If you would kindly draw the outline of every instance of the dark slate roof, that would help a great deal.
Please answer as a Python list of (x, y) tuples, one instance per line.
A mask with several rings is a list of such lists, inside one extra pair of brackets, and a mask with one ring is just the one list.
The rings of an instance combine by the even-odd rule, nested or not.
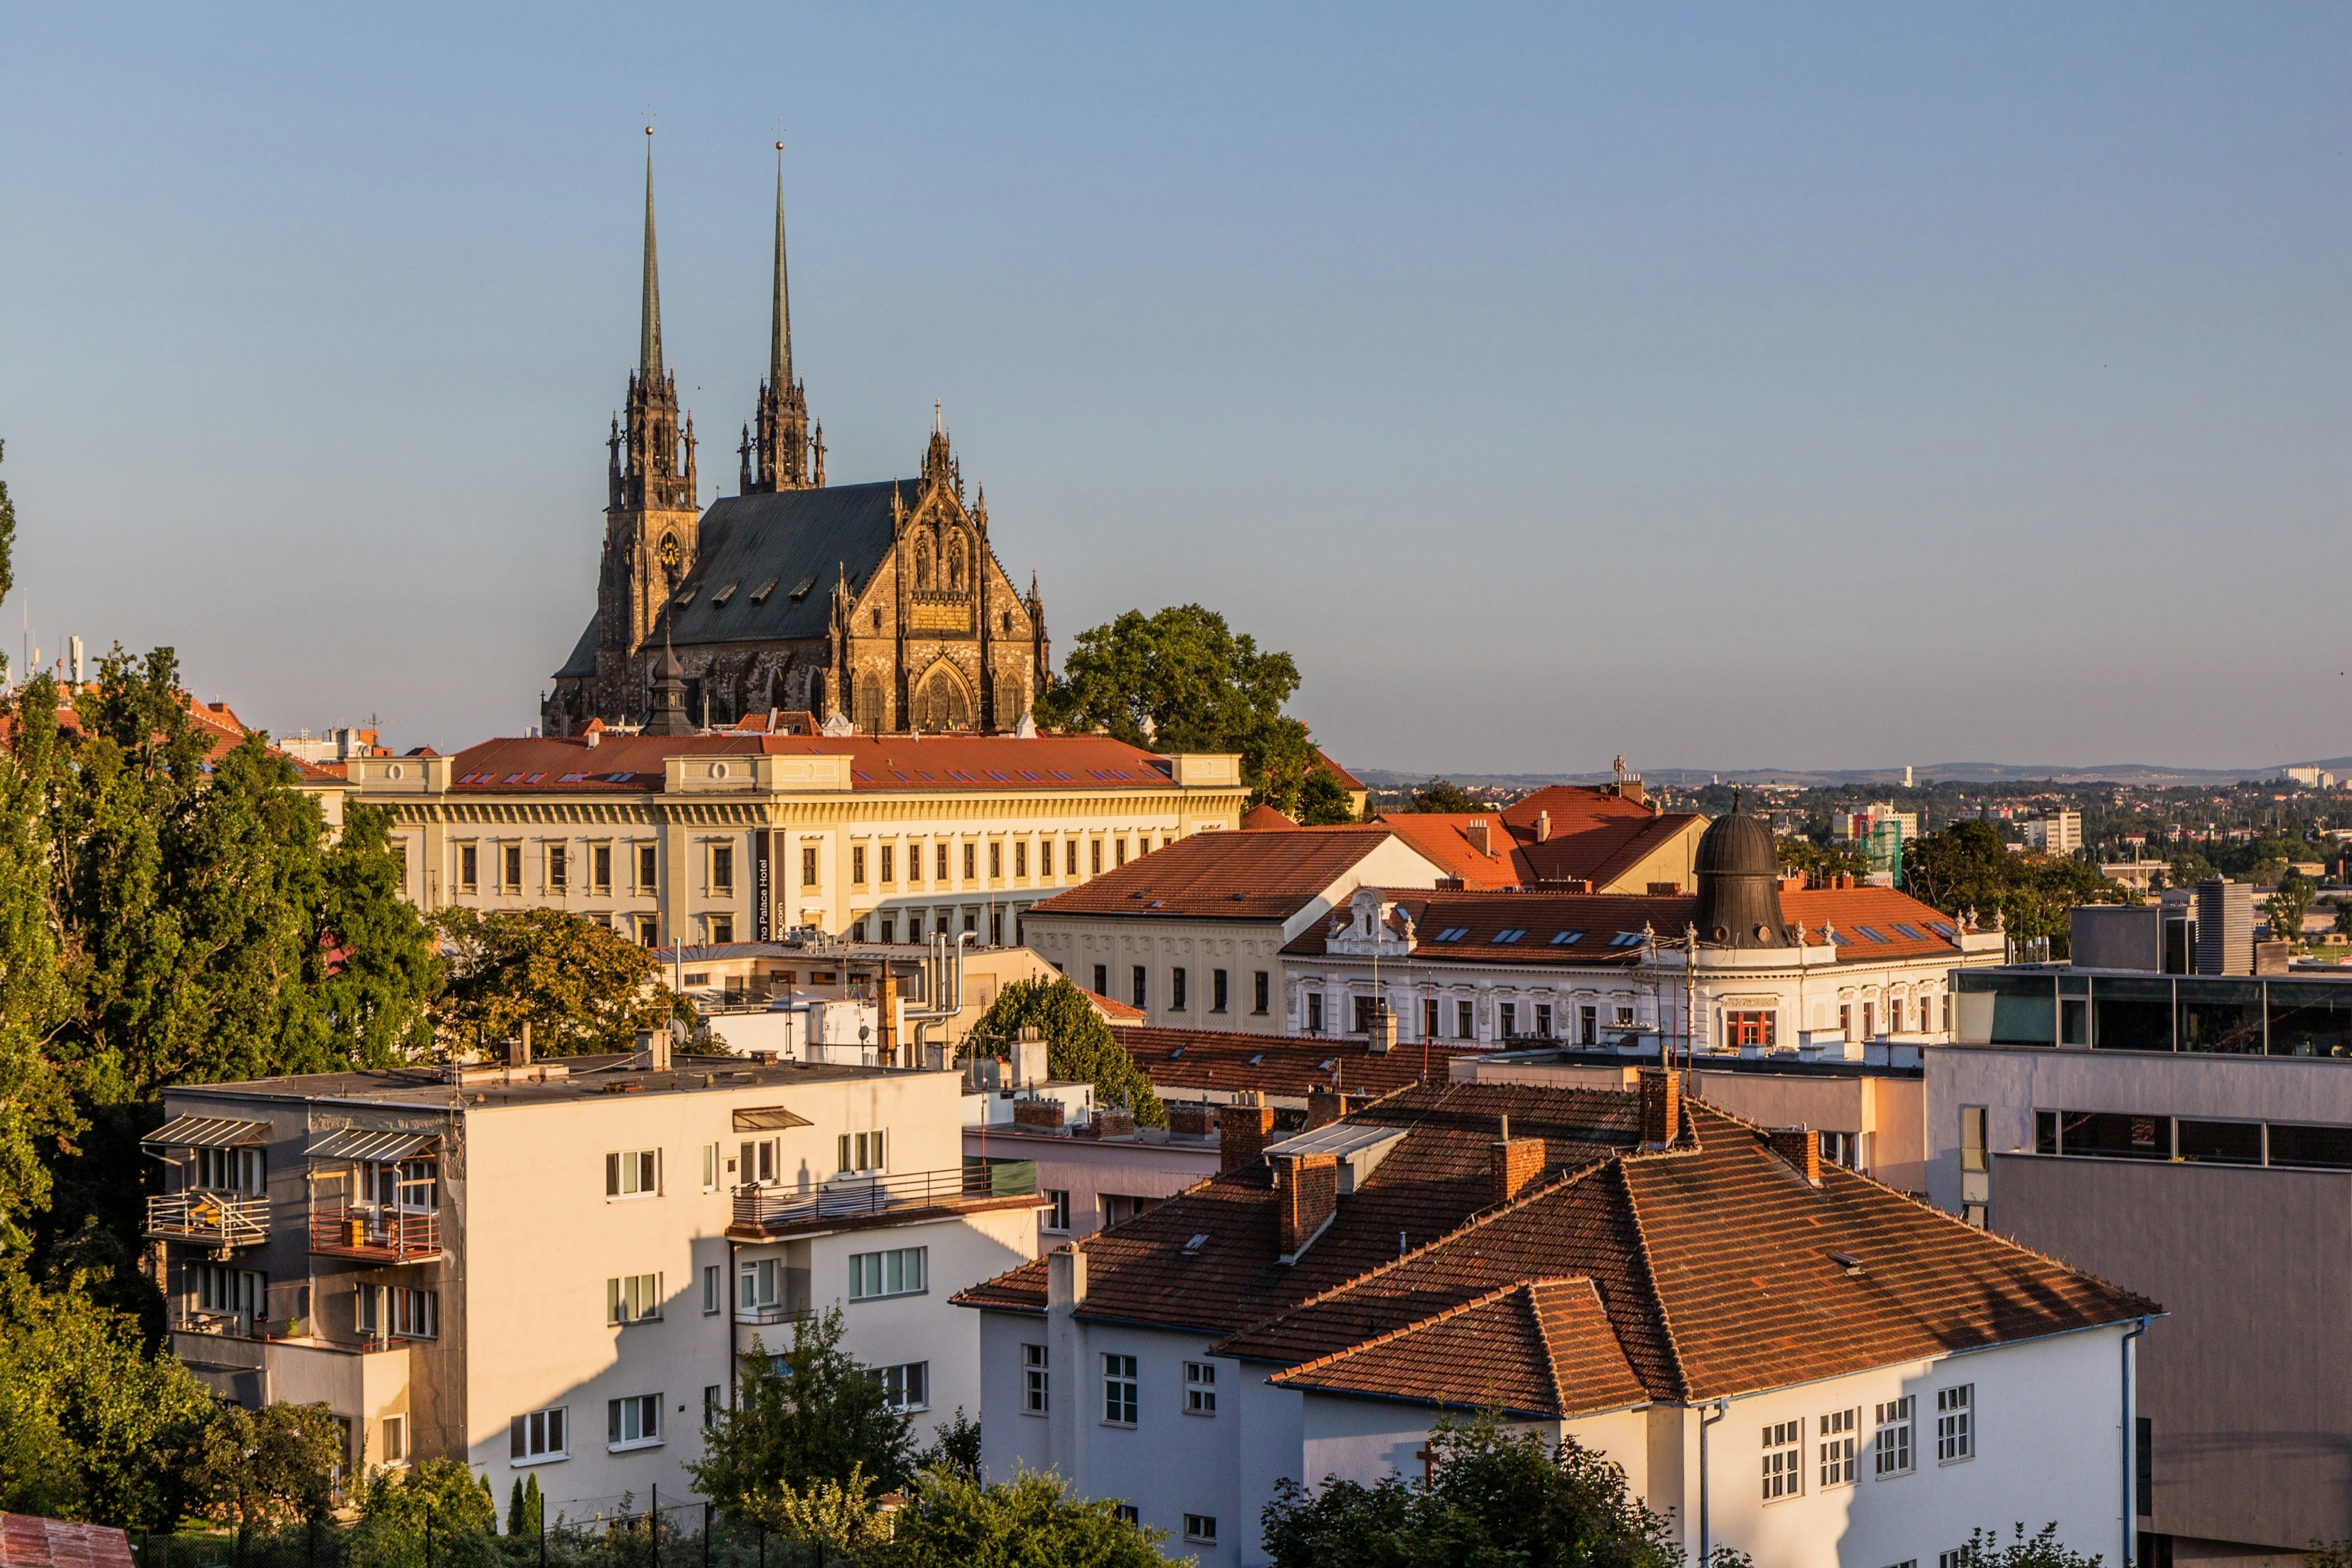
[[(925, 493), (924, 480), (890, 480), (719, 499), (702, 514), (698, 558), (677, 597), (650, 635), (658, 639), (666, 627), (673, 646), (823, 638), (829, 631), (831, 590), (844, 572), (854, 589), (868, 582), (892, 545), (891, 500), (894, 490), (910, 511)], [(593, 675), (596, 627), (593, 616), (557, 679)], [(715, 602), (731, 584), (736, 589), (722, 605)]]

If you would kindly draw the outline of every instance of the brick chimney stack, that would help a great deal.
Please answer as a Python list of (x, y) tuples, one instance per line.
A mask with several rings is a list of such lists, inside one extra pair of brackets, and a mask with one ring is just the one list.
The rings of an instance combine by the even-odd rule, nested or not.
[(1501, 1120), (1500, 1136), (1490, 1147), (1491, 1171), (1491, 1205), (1502, 1205), (1513, 1199), (1540, 1174), (1545, 1163), (1546, 1146), (1542, 1138), (1511, 1138), (1507, 1114)]
[(1541, 810), (1537, 815), (1534, 826), (1534, 833), (1535, 840), (1539, 843), (1548, 842), (1550, 836), (1551, 825), (1549, 810)]
[(1481, 854), (1490, 854), (1488, 820), (1480, 816), (1465, 825), (1463, 831), (1469, 841)]
[(1276, 1181), (1278, 1195), (1281, 1261), (1294, 1262), (1335, 1215), (1338, 1196), (1337, 1161), (1333, 1154), (1283, 1155), (1276, 1165)]
[(1795, 1168), (1811, 1186), (1822, 1185), (1820, 1153), (1820, 1134), (1816, 1131), (1801, 1126), (1773, 1130), (1768, 1134), (1772, 1151)]
[(1311, 1088), (1307, 1095), (1307, 1129), (1310, 1131), (1328, 1125), (1341, 1119), (1346, 1111), (1344, 1097), (1339, 1091), (1331, 1089)]
[(1237, 1102), (1216, 1108), (1222, 1173), (1260, 1163), (1274, 1126), (1275, 1113), (1259, 1090), (1245, 1091)]
[(1679, 1138), (1681, 1115), (1681, 1075), (1664, 1069), (1643, 1069), (1638, 1078), (1643, 1148), (1654, 1152), (1670, 1147)]

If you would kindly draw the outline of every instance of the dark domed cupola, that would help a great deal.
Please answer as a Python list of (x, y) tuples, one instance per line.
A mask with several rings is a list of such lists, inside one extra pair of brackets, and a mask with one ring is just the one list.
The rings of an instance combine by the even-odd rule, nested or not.
[(1696, 854), (1696, 901), (1693, 919), (1700, 941), (1731, 948), (1779, 948), (1791, 946), (1780, 898), (1780, 871), (1776, 844), (1770, 828), (1761, 818), (1741, 813), (1735, 803), (1734, 811), (1713, 821), (1701, 837)]

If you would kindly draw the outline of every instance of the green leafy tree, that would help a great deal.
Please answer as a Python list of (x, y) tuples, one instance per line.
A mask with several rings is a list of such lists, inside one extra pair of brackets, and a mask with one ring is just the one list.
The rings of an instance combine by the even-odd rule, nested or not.
[(982, 1427), (978, 1421), (969, 1418), (961, 1406), (958, 1406), (950, 1419), (936, 1429), (933, 1442), (917, 1454), (914, 1462), (917, 1471), (944, 1468), (961, 1474), (977, 1476), (982, 1461)]
[(517, 1480), (512, 1487), (507, 1521), (507, 1534), (515, 1537), (537, 1537), (544, 1528), (544, 1502), (535, 1472), (525, 1479)]
[(1119, 1520), (1115, 1500), (1082, 1501), (1070, 1497), (1067, 1485), (1058, 1475), (1018, 1469), (1005, 1483), (986, 1485), (975, 1474), (940, 1468), (924, 1470), (914, 1479), (907, 1504), (895, 1514), (890, 1540), (860, 1554), (864, 1568), (1034, 1568), (1045, 1564), (1108, 1568), (1160, 1568), (1169, 1561), (1155, 1547), (1166, 1533)]
[(194, 1450), (188, 1478), (204, 1502), (202, 1511), (234, 1525), (241, 1552), (256, 1531), (294, 1521), (323, 1519), (331, 1505), (334, 1473), (343, 1453), (341, 1432), (327, 1405), (275, 1403), (255, 1413), (226, 1403), (218, 1407)]
[(1349, 791), (1337, 776), (1326, 768), (1317, 767), (1307, 775), (1299, 789), (1297, 800), (1299, 814), (1297, 820), (1307, 826), (1348, 824), (1358, 820)]
[(838, 1305), (824, 1313), (794, 1320), (792, 1346), (772, 1359), (756, 1338), (751, 1351), (739, 1358), (735, 1406), (719, 1413), (704, 1441), (704, 1458), (687, 1466), (699, 1491), (726, 1508), (740, 1510), (781, 1484), (800, 1489), (814, 1480), (847, 1481), (854, 1469), (885, 1488), (902, 1485), (911, 1469), (910, 1415), (892, 1408), (879, 1380), (841, 1349), (844, 1318)]
[(1489, 809), (1488, 805), (1444, 778), (1433, 778), (1396, 809), (1402, 812), (1452, 815), (1476, 814)]
[(1776, 838), (1780, 868), (1783, 875), (1802, 878), (1817, 885), (1842, 875), (1864, 876), (1869, 872), (1868, 857), (1858, 849), (1843, 848), (1800, 835), (1782, 835)]
[(2315, 900), (2318, 890), (2315, 880), (2303, 873), (2290, 871), (2278, 882), (2275, 892), (2264, 901), (2272, 939), (2301, 944), (2304, 918)]
[(34, 1513), (139, 1529), (169, 1529), (202, 1495), (191, 1461), (214, 1422), (214, 1396), (175, 1357), (147, 1353), (138, 1320), (95, 1300), (78, 1279), (44, 1289), (12, 1264), (0, 1264), (0, 1511)]
[(72, 1149), (72, 1140), (86, 1124), (52, 1056), (58, 1032), (69, 1016), (71, 999), (62, 973), (55, 918), (53, 875), (56, 850), (47, 803), (57, 757), (56, 688), (46, 676), (29, 681), (14, 705), (10, 747), (0, 752), (0, 1258), (23, 1256), (31, 1242), (33, 1217), (50, 1204), (53, 1161)]
[(628, 1049), (640, 1030), (664, 1027), (680, 1014), (680, 1000), (662, 980), (659, 954), (595, 922), (561, 910), (541, 909), (489, 912), (452, 905), (433, 917), (448, 968), (448, 988), (434, 1010), (443, 1046), (489, 1050), (531, 1026), (534, 1054), (562, 1055)]
[(1023, 1027), (1035, 1027), (1046, 1045), (1048, 1071), (1056, 1080), (1093, 1082), (1097, 1105), (1129, 1105), (1139, 1125), (1165, 1126), (1165, 1108), (1150, 1083), (1084, 993), (1064, 975), (1008, 984), (968, 1034), (960, 1053), (963, 1057), (998, 1052), (1018, 1038)]
[(1965, 819), (1905, 846), (1904, 886), (1915, 897), (1958, 919), (1972, 911), (1988, 926), (1998, 913), (2011, 937), (2050, 939), (2053, 956), (2063, 958), (2068, 951), (2071, 908), (2079, 904), (2114, 901), (2124, 895), (2091, 865), (2080, 860), (2011, 851), (1989, 822)]
[(870, 1497), (876, 1484), (854, 1463), (848, 1477), (839, 1480), (819, 1478), (799, 1488), (780, 1481), (743, 1500), (736, 1511), (785, 1538), (814, 1550), (819, 1563), (856, 1563), (890, 1538), (890, 1521)]
[(2101, 1554), (2079, 1552), (2060, 1542), (2054, 1521), (2029, 1537), (2021, 1521), (2014, 1525), (2012, 1538), (2004, 1544), (1996, 1532), (1977, 1528), (1958, 1552), (1958, 1561), (1968, 1568), (2099, 1568)]
[(1371, 1486), (1330, 1478), (1312, 1495), (1293, 1480), (1283, 1480), (1262, 1515), (1265, 1548), (1276, 1568), (1433, 1568), (1465, 1563), (1510, 1563), (1549, 1568), (1678, 1568), (1684, 1559), (1665, 1521), (1634, 1499), (1619, 1467), (1569, 1438), (1550, 1447), (1535, 1432), (1509, 1432), (1491, 1412), (1467, 1422), (1442, 1421), (1431, 1432), (1432, 1470), (1427, 1481), (1390, 1477)]
[(316, 908), (306, 976), (314, 991), (317, 1021), (331, 1043), (360, 1066), (380, 1067), (424, 1058), (434, 1044), (430, 1007), (446, 987), (446, 974), (426, 922), (401, 893), (403, 868), (389, 839), (390, 815), (379, 807), (350, 805), (341, 835), (322, 857), (320, 900)]
[(496, 1512), (489, 1496), (465, 1463), (431, 1457), (398, 1471), (381, 1470), (370, 1478), (362, 1492), (359, 1521), (348, 1542), (351, 1568), (425, 1568), (428, 1562), (436, 1568), (499, 1568), (501, 1561), (495, 1543)]
[(1038, 722), (1071, 731), (1104, 730), (1127, 742), (1171, 752), (1238, 752), (1252, 797), (1299, 817), (1301, 792), (1321, 767), (1304, 724), (1283, 712), (1301, 681), (1296, 662), (1287, 653), (1259, 649), (1251, 635), (1234, 633), (1223, 616), (1197, 605), (1184, 605), (1147, 616), (1137, 609), (1079, 634), (1065, 662), (1064, 674), (1036, 699)]

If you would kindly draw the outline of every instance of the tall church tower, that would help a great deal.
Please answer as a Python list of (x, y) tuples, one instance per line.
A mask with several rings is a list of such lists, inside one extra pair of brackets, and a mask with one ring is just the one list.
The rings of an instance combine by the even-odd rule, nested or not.
[(663, 363), (651, 146), (648, 142), (640, 346), (637, 364), (630, 377), (625, 415), (615, 419), (610, 438), (608, 521), (598, 592), (595, 711), (609, 721), (642, 719), (648, 700), (635, 668), (664, 605), (693, 564), (698, 541), (698, 488), (691, 417), (681, 426), (675, 381)]
[(744, 426), (739, 493), (751, 495), (824, 486), (824, 448), (820, 426), (812, 425), (803, 387), (793, 376), (788, 293), (782, 153), (782, 142), (779, 142), (772, 318), (771, 363), (760, 393), (755, 424)]

